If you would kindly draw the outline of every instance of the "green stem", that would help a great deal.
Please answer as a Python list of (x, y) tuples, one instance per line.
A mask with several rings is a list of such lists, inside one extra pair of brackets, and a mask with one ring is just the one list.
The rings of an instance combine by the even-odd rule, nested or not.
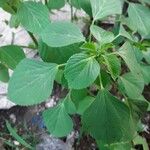
[[(92, 40), (92, 34), (90, 30), (89, 41), (90, 43)], [(93, 25), (94, 25), (95, 20), (93, 20), (90, 27)]]
[(66, 63), (58, 65), (58, 68), (65, 67), (66, 65)]
[(33, 41), (36, 47), (38, 47), (38, 43), (35, 37), (34, 36), (31, 32), (27, 31), (29, 35)]
[(48, 3), (48, 2), (49, 1), (45, 0), (45, 5), (49, 4)]
[(101, 89), (105, 89), (104, 88), (102, 81), (101, 74), (99, 75), (100, 85)]
[(74, 18), (73, 11), (73, 7), (70, 3), (71, 15), (71, 22), (73, 22)]

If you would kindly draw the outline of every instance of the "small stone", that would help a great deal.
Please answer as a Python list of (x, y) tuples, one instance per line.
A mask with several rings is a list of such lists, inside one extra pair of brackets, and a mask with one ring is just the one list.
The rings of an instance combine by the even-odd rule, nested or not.
[(21, 144), (17, 141), (13, 141), (14, 145), (19, 146)]
[(9, 116), (12, 122), (15, 123), (16, 121), (16, 116), (14, 114), (10, 114), (10, 116)]
[(45, 134), (44, 133), (41, 137), (42, 142), (40, 143), (36, 146), (36, 150), (70, 150), (70, 149), (66, 143), (65, 143), (61, 140), (57, 138), (55, 138), (49, 135)]

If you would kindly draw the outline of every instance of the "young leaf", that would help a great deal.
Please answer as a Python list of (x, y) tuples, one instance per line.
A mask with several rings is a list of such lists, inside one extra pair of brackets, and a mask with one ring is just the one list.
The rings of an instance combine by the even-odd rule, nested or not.
[(111, 32), (105, 30), (95, 25), (92, 25), (90, 28), (90, 30), (94, 37), (99, 41), (101, 45), (105, 44), (110, 43), (114, 40), (114, 34)]
[(106, 55), (104, 56), (105, 62), (110, 73), (112, 78), (115, 80), (120, 74), (121, 72), (121, 63), (117, 56), (112, 54), (113, 55)]
[(8, 66), (8, 68), (12, 69), (12, 70), (16, 68), (17, 64), (23, 59), (25, 58), (25, 55), (22, 49), (18, 46), (13, 45), (10, 45), (6, 46), (0, 47), (0, 58), (1, 62), (7, 66)]
[(43, 112), (43, 118), (47, 128), (49, 132), (53, 135), (57, 137), (61, 137), (65, 136), (69, 134), (73, 128), (73, 123), (71, 119), (67, 113), (65, 108), (64, 103), (60, 103), (58, 106), (51, 108)]
[(85, 39), (82, 34), (78, 27), (72, 23), (66, 22), (62, 22), (62, 21), (60, 22), (56, 22), (52, 23), (41, 33), (41, 37), (44, 43), (45, 42), (48, 46), (53, 47), (61, 47), (85, 41)]
[(128, 95), (129, 97), (134, 99), (139, 97), (142, 93), (144, 88), (144, 81), (142, 76), (138, 74), (134, 74), (130, 72), (131, 73), (127, 73), (120, 77), (119, 81), (119, 85), (121, 89), (120, 90), (124, 93)]
[(150, 34), (149, 25), (150, 27), (150, 12), (149, 8), (146, 7), (142, 5), (138, 4), (130, 3), (129, 6), (128, 11), (129, 19), (128, 17), (129, 24), (129, 28), (130, 26), (133, 31), (138, 31), (142, 36), (146, 36)]
[(8, 96), (10, 100), (19, 105), (31, 105), (40, 103), (47, 99), (50, 95), (53, 87), (53, 84), (58, 68), (57, 64), (40, 62), (35, 60), (25, 59), (22, 61), (21, 61), (15, 70), (9, 82), (8, 92)]
[(80, 47), (81, 44), (79, 43), (70, 45), (63, 47), (52, 47), (48, 46), (44, 43), (41, 40), (39, 43), (39, 48), (38, 48), (40, 56), (41, 57), (43, 61), (55, 63), (59, 64), (66, 63), (67, 61), (73, 54), (81, 52)]
[(89, 132), (92, 136), (98, 140), (102, 141), (106, 144), (110, 144), (115, 142), (124, 141), (128, 141), (132, 139), (133, 133), (134, 132), (133, 129), (131, 120), (130, 116), (130, 112), (127, 106), (122, 102), (108, 92), (108, 91), (104, 89), (100, 91), (95, 100), (91, 105), (85, 112), (83, 115), (82, 120), (83, 126), (85, 130)]
[(122, 1), (120, 0), (110, 0), (112, 1), (106, 0), (91, 0), (92, 11), (94, 20), (102, 19), (110, 15), (119, 14), (123, 13), (122, 12)]
[(6, 126), (11, 135), (21, 144), (27, 148), (33, 150), (33, 147), (26, 142), (23, 138), (19, 136), (16, 132), (11, 126), (11, 125), (7, 120), (6, 122)]
[(65, 68), (65, 78), (67, 79), (69, 87), (73, 89), (81, 89), (85, 88), (89, 86), (95, 81), (97, 77), (100, 72), (100, 66), (98, 62), (97, 62), (93, 56), (89, 57), (91, 56), (86, 55), (88, 54), (81, 53), (73, 55), (70, 59), (69, 59)]
[(48, 8), (51, 9), (58, 9), (62, 8), (65, 4), (65, 0), (49, 0), (48, 3)]
[(45, 6), (41, 3), (39, 3), (31, 1), (27, 1), (25, 2), (24, 2), (20, 4), (18, 9), (17, 16), (22, 25), (26, 28), (25, 29), (29, 31), (37, 34), (41, 33), (41, 31), (47, 27), (50, 23), (49, 18), (49, 12), (46, 6)]
[(9, 80), (9, 75), (8, 68), (7, 68), (2, 64), (0, 62), (0, 81), (4, 82), (8, 82)]

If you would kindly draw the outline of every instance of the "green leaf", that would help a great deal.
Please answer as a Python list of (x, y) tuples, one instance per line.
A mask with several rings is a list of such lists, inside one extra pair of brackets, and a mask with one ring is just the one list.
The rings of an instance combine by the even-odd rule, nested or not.
[(71, 90), (71, 98), (77, 109), (79, 106), (80, 101), (84, 99), (87, 95), (87, 89), (83, 89), (79, 90)]
[(4, 5), (7, 1), (8, 0), (0, 0), (0, 7), (3, 7)]
[(132, 138), (134, 132), (130, 115), (130, 112), (127, 106), (122, 102), (108, 92), (108, 91), (104, 89), (100, 91), (95, 100), (88, 109), (84, 113), (82, 118), (83, 128), (87, 131), (95, 138), (105, 143), (105, 144), (109, 144), (122, 141), (130, 141)]
[(142, 72), (145, 84), (148, 85), (150, 82), (150, 65), (141, 65)]
[(78, 27), (72, 23), (66, 22), (62, 22), (62, 21), (60, 22), (56, 22), (52, 23), (42, 32), (41, 37), (44, 43), (45, 42), (48, 46), (53, 47), (61, 47), (85, 41), (85, 39), (82, 34)]
[(10, 45), (6, 46), (0, 47), (0, 61), (4, 64), (9, 68), (13, 70), (14, 69), (15, 69), (17, 65), (21, 60), (25, 58), (25, 55), (22, 49), (18, 46), (13, 45)]
[(141, 73), (141, 69), (140, 66), (137, 61), (136, 58), (135, 54), (133, 49), (134, 49), (129, 42), (126, 42), (120, 49), (118, 52), (118, 53), (123, 59), (126, 63), (130, 70), (131, 71), (137, 73)]
[(67, 113), (71, 114), (75, 114), (76, 113), (76, 109), (75, 105), (72, 100), (70, 94), (70, 92), (66, 97), (64, 101), (65, 108)]
[[(70, 0), (69, 3), (76, 8), (79, 9), (81, 8), (80, 4), (80, 0)], [(84, 1), (85, 0), (83, 0), (83, 1)]]
[(104, 0), (91, 0), (92, 11), (94, 20), (102, 19), (108, 16), (116, 14), (121, 14), (122, 12), (122, 1), (120, 0), (110, 0), (112, 1)]
[(51, 9), (58, 9), (62, 8), (65, 4), (65, 0), (49, 0), (48, 3), (48, 8)]
[(83, 115), (83, 113), (89, 108), (87, 107), (91, 107), (90, 106), (94, 101), (94, 97), (88, 96), (87, 95), (84, 99), (80, 99), (79, 104), (78, 102), (77, 112), (78, 114)]
[(134, 31), (138, 31), (142, 36), (146, 36), (150, 34), (149, 25), (150, 27), (150, 12), (149, 8), (146, 7), (142, 5), (138, 4), (131, 3), (129, 4), (128, 13), (129, 17), (128, 19), (129, 23), (129, 27)]
[(134, 42), (135, 42), (135, 41), (134, 37), (127, 32), (121, 24), (119, 34), (120, 35)]
[(115, 80), (116, 80), (116, 77), (117, 79), (121, 72), (121, 63), (117, 56), (112, 54), (110, 55), (105, 55), (104, 58), (106, 64), (109, 72), (110, 73), (112, 78)]
[(57, 137), (62, 137), (67, 135), (72, 131), (73, 127), (73, 123), (71, 119), (67, 113), (65, 108), (64, 103), (60, 103), (58, 106), (51, 108), (43, 112), (43, 118), (47, 128), (49, 132), (53, 135)]
[(92, 16), (92, 11), (91, 4), (90, 0), (79, 0), (81, 8), (90, 16)]
[(21, 144), (27, 148), (32, 149), (34, 148), (28, 144), (23, 138), (19, 136), (16, 132), (11, 126), (11, 125), (7, 120), (6, 122), (6, 126), (11, 135)]
[(15, 14), (11, 16), (9, 24), (12, 29), (13, 27), (16, 28), (19, 26), (20, 22), (16, 14)]
[(100, 72), (100, 68), (99, 64), (95, 59), (93, 56), (88, 56), (88, 55), (83, 53), (79, 53), (74, 55), (69, 59), (65, 68), (65, 78), (67, 79), (69, 87), (73, 89), (81, 89), (85, 88), (89, 86), (95, 81), (97, 77)]
[(0, 81), (4, 82), (8, 82), (9, 80), (9, 75), (8, 68), (7, 68), (2, 64), (0, 62)]
[(120, 90), (124, 93), (126, 94), (131, 98), (135, 99), (141, 96), (142, 93), (144, 88), (144, 82), (143, 77), (140, 77), (142, 76), (138, 74), (134, 74), (130, 72), (131, 73), (127, 73), (120, 77), (118, 83), (119, 81)]
[(150, 5), (150, 1), (148, 0), (141, 0), (144, 2)]
[(25, 29), (29, 31), (34, 33), (38, 33), (38, 34), (42, 32), (44, 28), (45, 29), (50, 23), (49, 18), (49, 12), (46, 6), (41, 3), (39, 3), (31, 1), (28, 1), (24, 2), (20, 4), (18, 9), (17, 16), (22, 25), (26, 28)]
[(73, 54), (81, 52), (80, 47), (81, 44), (79, 43), (70, 45), (63, 47), (50, 47), (46, 45), (46, 44), (41, 41), (40, 41), (38, 50), (41, 58), (42, 58), (43, 61), (56, 63), (60, 64), (68, 62), (67, 61)]
[(100, 141), (97, 141), (98, 146), (100, 150), (132, 150), (132, 144), (129, 142), (123, 142), (115, 143), (108, 145), (109, 144), (104, 144)]
[(147, 50), (149, 51), (143, 52), (143, 54), (145, 59), (148, 64), (150, 64), (150, 49)]
[(146, 140), (146, 139), (138, 135), (138, 136), (135, 137), (133, 141), (134, 145), (142, 145), (143, 149), (144, 150), (149, 150), (148, 144)]
[(114, 40), (114, 34), (111, 32), (105, 30), (95, 25), (92, 25), (90, 28), (90, 30), (92, 34), (98, 41), (98, 43), (99, 41), (101, 45), (105, 44), (110, 43)]
[(46, 100), (50, 95), (52, 91), (54, 79), (58, 69), (58, 65), (56, 64), (50, 63), (46, 63), (34, 60), (27, 59), (23, 59), (25, 60), (21, 61), (15, 70), (9, 82), (8, 92), (8, 96), (10, 100), (19, 105), (24, 105), (22, 106), (37, 104), (42, 102)]

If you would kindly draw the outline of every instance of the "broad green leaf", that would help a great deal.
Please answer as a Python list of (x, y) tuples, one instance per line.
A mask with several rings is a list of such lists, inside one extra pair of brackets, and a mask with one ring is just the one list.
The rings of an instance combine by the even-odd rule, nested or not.
[(142, 1), (150, 5), (150, 0), (140, 0)]
[(90, 16), (92, 16), (92, 10), (90, 0), (79, 0), (81, 8)]
[(85, 39), (82, 34), (80, 30), (77, 26), (72, 23), (66, 22), (62, 22), (63, 21), (59, 22), (56, 22), (52, 23), (42, 32), (41, 37), (44, 43), (45, 42), (48, 46), (53, 47), (61, 47), (85, 41)]
[(142, 52), (141, 49), (137, 48), (138, 47), (133, 46), (133, 51), (135, 55), (136, 59), (138, 63), (142, 63), (141, 62), (143, 58), (144, 57)]
[(141, 65), (142, 72), (145, 84), (148, 85), (150, 82), (150, 65)]
[(98, 146), (100, 150), (133, 150), (131, 149), (132, 145), (130, 142), (123, 142), (115, 143), (108, 145), (109, 144), (104, 144), (100, 141), (97, 141)]
[(94, 101), (94, 97), (88, 96), (87, 95), (84, 99), (80, 99), (80, 102), (78, 103), (77, 112), (78, 114), (83, 115), (83, 113), (87, 110), (88, 106), (89, 108), (90, 106)]
[(143, 54), (145, 59), (148, 64), (150, 64), (150, 49), (147, 50), (149, 51), (143, 52)]
[(133, 141), (134, 145), (142, 145), (143, 149), (144, 150), (149, 150), (148, 144), (145, 138), (141, 137), (142, 136), (137, 135), (134, 139)]
[(122, 1), (120, 0), (110, 0), (112, 1), (106, 0), (91, 0), (92, 11), (94, 20), (102, 19), (108, 16), (117, 14), (121, 14), (122, 12)]
[(50, 63), (46, 63), (34, 60), (27, 59), (23, 59), (25, 60), (21, 61), (14, 71), (14, 72), (9, 82), (8, 92), (8, 96), (10, 100), (19, 105), (23, 105), (23, 106), (27, 105), (31, 105), (40, 103), (46, 100), (50, 95), (52, 91), (54, 79), (57, 72), (58, 68), (57, 64)]
[(105, 144), (109, 144), (122, 141), (129, 141), (132, 139), (133, 133), (133, 126), (130, 115), (130, 112), (127, 106), (122, 102), (108, 92), (108, 91), (104, 89), (100, 91), (95, 100), (91, 105), (85, 112), (83, 115), (82, 120), (84, 130), (88, 131), (93, 137), (105, 143)]
[(141, 73), (140, 65), (138, 63), (136, 59), (136, 57), (134, 53), (134, 50), (132, 49), (134, 49), (129, 42), (126, 42), (120, 49), (118, 52), (118, 53), (123, 59), (124, 60), (131, 71), (137, 73)]
[(92, 34), (98, 41), (98, 43), (99, 41), (101, 45), (105, 44), (110, 43), (114, 40), (114, 34), (111, 32), (105, 30), (95, 25), (92, 25), (90, 28), (90, 30)]
[(127, 32), (121, 24), (119, 34), (120, 35), (134, 42), (135, 41), (134, 37)]
[(3, 7), (4, 5), (7, 1), (8, 0), (0, 0), (0, 7)]
[(9, 24), (11, 28), (15, 27), (16, 28), (19, 26), (20, 22), (16, 14), (12, 15), (10, 19)]
[(40, 41), (38, 50), (39, 50), (40, 57), (41, 57), (43, 61), (57, 63), (59, 64), (66, 63), (69, 58), (74, 54), (80, 52), (81, 52), (80, 48), (79, 48), (81, 44), (78, 44), (80, 43), (70, 45), (63, 47), (52, 47), (48, 46), (44, 43), (41, 41)]
[(67, 113), (71, 114), (75, 114), (76, 113), (76, 109), (75, 105), (72, 100), (71, 97), (70, 93), (68, 93), (68, 94), (64, 100), (64, 102), (65, 108)]
[(58, 106), (51, 108), (43, 112), (43, 118), (47, 128), (49, 132), (53, 135), (57, 137), (61, 137), (65, 136), (69, 134), (73, 128), (73, 123), (70, 117), (67, 113), (65, 107), (63, 103), (60, 103)]
[(15, 69), (17, 65), (21, 60), (25, 58), (25, 55), (22, 49), (18, 46), (13, 45), (10, 45), (6, 46), (0, 47), (0, 61), (4, 64), (9, 68), (13, 70), (14, 69)]
[[(69, 0), (70, 4), (76, 8), (79, 9), (81, 8), (80, 4), (80, 0)], [(84, 1), (85, 0), (83, 0), (83, 1)]]
[(41, 3), (39, 3), (31, 1), (28, 1), (24, 2), (20, 4), (18, 9), (17, 16), (22, 25), (26, 28), (25, 29), (31, 32), (38, 34), (42, 32), (44, 28), (45, 29), (48, 25), (49, 26), (50, 23), (49, 18), (49, 12), (46, 6)]
[(100, 68), (99, 64), (95, 59), (93, 56), (88, 56), (88, 55), (83, 53), (79, 53), (74, 55), (69, 59), (65, 68), (65, 78), (67, 79), (69, 87), (73, 89), (81, 89), (85, 88), (89, 86), (95, 81), (97, 77), (100, 72)]
[(134, 121), (136, 118), (138, 122), (140, 118), (139, 117), (144, 114), (147, 110), (148, 106), (148, 102), (141, 94), (140, 96), (134, 99), (129, 98), (128, 101), (129, 104), (133, 113), (133, 111), (136, 112), (132, 115), (134, 115)]
[(48, 3), (48, 8), (51, 9), (58, 9), (62, 8), (65, 4), (65, 0), (49, 0)]
[(0, 81), (4, 82), (8, 82), (9, 80), (9, 75), (8, 68), (7, 68), (2, 64), (0, 62)]
[(11, 135), (12, 136), (21, 144), (27, 148), (33, 150), (33, 147), (26, 142), (23, 138), (16, 133), (15, 129), (12, 128), (10, 123), (7, 121), (6, 122), (6, 126)]
[(87, 95), (87, 89), (83, 89), (79, 90), (71, 90), (71, 98), (77, 109), (79, 106), (80, 101), (84, 99)]
[(134, 74), (130, 72), (131, 73), (127, 73), (120, 77), (119, 80), (120, 90), (124, 93), (126, 94), (131, 98), (135, 99), (141, 96), (142, 93), (144, 88), (144, 81), (142, 77), (140, 76), (142, 75)]
[(129, 6), (128, 11), (129, 19), (128, 17), (129, 26), (129, 28), (130, 26), (133, 31), (138, 31), (142, 36), (146, 36), (150, 34), (149, 25), (150, 27), (150, 12), (149, 8), (146, 7), (142, 5), (133, 3), (130, 3)]
[(112, 78), (115, 80), (117, 77), (118, 79), (119, 74), (120, 76), (121, 70), (121, 63), (117, 56), (112, 54), (110, 55), (105, 55), (104, 58), (106, 64), (109, 72), (110, 73)]

